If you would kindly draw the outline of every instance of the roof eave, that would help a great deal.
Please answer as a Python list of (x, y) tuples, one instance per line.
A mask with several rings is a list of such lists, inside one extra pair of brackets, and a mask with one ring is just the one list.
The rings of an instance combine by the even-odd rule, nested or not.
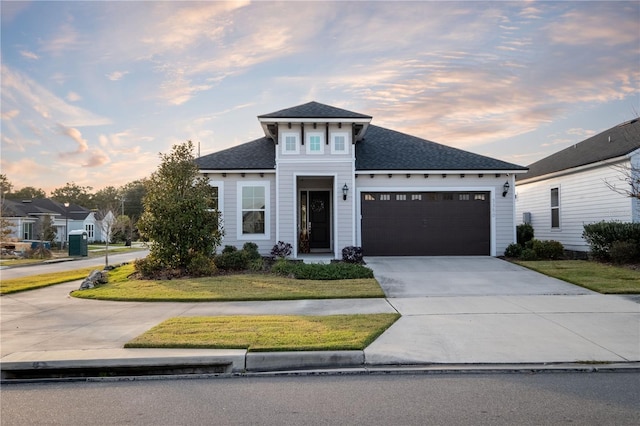
[(633, 153), (604, 160), (574, 167), (545, 174), (522, 179), (517, 181), (516, 184), (526, 184), (566, 175), (580, 172), (621, 162), (629, 160)]

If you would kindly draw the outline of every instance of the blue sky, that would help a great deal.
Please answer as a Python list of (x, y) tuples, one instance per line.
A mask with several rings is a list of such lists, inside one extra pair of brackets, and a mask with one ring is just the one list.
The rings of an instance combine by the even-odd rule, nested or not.
[(323, 2), (15, 2), (1, 1), (1, 168), (15, 187), (36, 186), (48, 192), (69, 182), (97, 189), (121, 185), (149, 175), (159, 164), (158, 154), (187, 139), (200, 142), (202, 155), (263, 136), (256, 116), (313, 100), (373, 116), (374, 124), (521, 165), (525, 165), (640, 114), (640, 2)]

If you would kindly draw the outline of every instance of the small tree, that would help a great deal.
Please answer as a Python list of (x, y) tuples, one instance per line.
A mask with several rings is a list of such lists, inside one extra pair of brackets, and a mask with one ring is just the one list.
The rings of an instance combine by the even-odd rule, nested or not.
[(194, 255), (211, 256), (221, 241), (221, 232), (219, 228), (218, 212), (214, 207), (213, 191), (206, 178), (200, 175), (194, 160), (192, 141), (188, 141), (184, 144), (174, 145), (170, 154), (160, 154), (161, 164), (146, 182), (146, 194), (144, 198), (144, 212), (138, 222), (140, 234), (151, 242), (150, 259), (166, 267), (178, 269), (186, 268)]

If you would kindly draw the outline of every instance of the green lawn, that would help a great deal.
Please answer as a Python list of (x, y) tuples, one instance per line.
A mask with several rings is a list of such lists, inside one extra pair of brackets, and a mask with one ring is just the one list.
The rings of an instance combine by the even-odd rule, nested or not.
[(515, 263), (544, 274), (553, 277), (605, 294), (633, 294), (640, 293), (640, 271), (600, 263), (592, 261), (572, 260), (567, 260), (563, 261), (515, 261)]
[(316, 350), (362, 350), (372, 342), (399, 318), (400, 314), (371, 314), (365, 315), (295, 316), (231, 316), (209, 317), (178, 317), (167, 320), (126, 344), (126, 348), (201, 348), (224, 349), (247, 349), (251, 351), (293, 351)]
[(90, 272), (95, 269), (100, 269), (95, 267), (90, 267), (71, 271), (43, 274), (11, 279), (4, 279), (0, 280), (0, 294), (8, 294), (22, 291), (31, 290), (52, 285), (58, 284), (70, 281), (81, 280), (87, 277)]
[(266, 274), (241, 274), (221, 275), (209, 277), (166, 280), (130, 280), (126, 277), (133, 272), (133, 265), (125, 265), (109, 273), (109, 283), (92, 289), (75, 291), (70, 294), (75, 297), (93, 299), (123, 301), (140, 301), (159, 302), (163, 301), (182, 302), (207, 301), (293, 300), (304, 299), (358, 298), (367, 298), (384, 297), (384, 293), (375, 279), (358, 279), (325, 281), (313, 280), (299, 280)]

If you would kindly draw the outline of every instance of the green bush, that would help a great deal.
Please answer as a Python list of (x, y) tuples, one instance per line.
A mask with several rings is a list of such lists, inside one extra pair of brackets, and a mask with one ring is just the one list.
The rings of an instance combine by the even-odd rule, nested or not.
[(250, 271), (257, 272), (261, 272), (265, 270), (265, 263), (263, 257), (258, 257), (260, 258), (249, 260), (248, 264), (248, 268)]
[[(591, 254), (596, 258), (604, 260), (608, 260), (611, 258), (610, 251), (614, 242), (618, 241), (623, 242), (630, 242), (634, 241), (640, 245), (640, 223), (610, 222), (601, 222), (584, 225), (583, 237), (590, 246)], [(637, 251), (640, 247), (636, 246)]]
[(230, 245), (225, 245), (225, 246), (221, 252), (223, 254), (236, 252), (238, 251), (237, 247)]
[(243, 250), (247, 256), (247, 257), (250, 261), (252, 260), (261, 259), (261, 256), (258, 250), (258, 245), (252, 242), (246, 242), (243, 246)]
[(622, 264), (627, 263), (632, 263), (640, 260), (640, 250), (638, 247), (638, 243), (634, 241), (614, 241), (611, 245), (609, 252), (609, 256), (614, 263)]
[(522, 252), (519, 258), (520, 260), (529, 261), (533, 261), (538, 260), (536, 253), (533, 249), (529, 248), (525, 248)]
[(149, 254), (147, 257), (134, 260), (134, 270), (144, 278), (149, 278), (154, 277), (164, 269), (164, 265), (157, 259), (153, 255)]
[(517, 243), (521, 246), (525, 246), (525, 244), (534, 238), (534, 230), (531, 224), (521, 224), (516, 227)]
[(227, 246), (220, 255), (215, 256), (214, 261), (218, 269), (229, 271), (239, 271), (247, 269), (249, 261), (247, 254), (243, 251), (239, 251), (234, 247), (235, 250), (226, 250), (227, 248), (233, 246)]
[(297, 279), (308, 280), (335, 280), (346, 279), (373, 278), (373, 272), (371, 269), (359, 264), (343, 263), (317, 264), (308, 264), (297, 262), (277, 261), (272, 268), (272, 272), (280, 275), (291, 276)]
[(548, 260), (553, 260), (560, 259), (564, 257), (564, 247), (560, 242), (552, 240), (538, 240), (534, 239), (530, 241), (531, 247), (535, 252), (537, 257), (541, 259)]
[(514, 258), (518, 258), (522, 254), (523, 248), (522, 246), (518, 244), (512, 243), (506, 249), (504, 253), (506, 257)]
[(195, 277), (208, 276), (214, 275), (217, 271), (217, 268), (212, 258), (208, 257), (201, 253), (196, 253), (192, 258), (189, 263), (187, 267), (187, 271), (190, 275)]

